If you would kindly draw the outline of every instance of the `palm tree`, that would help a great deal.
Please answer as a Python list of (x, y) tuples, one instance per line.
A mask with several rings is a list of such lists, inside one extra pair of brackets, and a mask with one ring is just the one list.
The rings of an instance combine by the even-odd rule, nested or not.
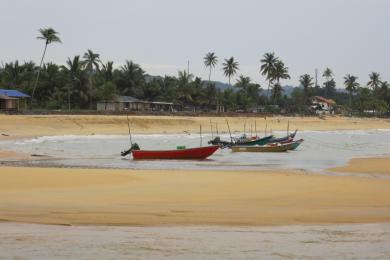
[(208, 52), (204, 58), (204, 65), (207, 67), (205, 68), (209, 67), (209, 84), (211, 80), (211, 72), (212, 68), (213, 68), (217, 65), (218, 59), (214, 52)]
[(238, 81), (237, 79), (237, 83), (234, 85), (239, 88), (245, 92), (246, 92), (247, 89), (251, 82), (251, 81), (250, 77), (246, 77), (242, 75), (240, 75)]
[(88, 99), (88, 95), (83, 91), (81, 89), (81, 84), (83, 76), (82, 71), (82, 63), (80, 60), (80, 56), (76, 55), (72, 61), (69, 57), (66, 63), (66, 66), (62, 66), (62, 69), (67, 77), (69, 81), (68, 88), (67, 87), (68, 103), (68, 110), (72, 109), (71, 108), (71, 92), (76, 92), (78, 97), (86, 99)]
[(328, 95), (328, 88), (329, 88), (334, 75), (331, 69), (327, 67), (324, 71), (322, 76), (326, 78), (326, 82), (324, 83), (325, 87), (325, 97), (329, 96)]
[(282, 61), (278, 59), (275, 63), (274, 69), (273, 70), (271, 74), (272, 80), (272, 81), (276, 80), (276, 84), (274, 84), (273, 89), (273, 100), (275, 104), (277, 98), (281, 96), (281, 93), (283, 90), (281, 85), (280, 82), (281, 79), (290, 79), (290, 75), (288, 73), (288, 69)]
[(381, 82), (380, 78), (380, 74), (376, 72), (372, 72), (369, 76), (370, 80), (367, 84), (367, 86), (372, 87), (372, 88), (375, 92), (379, 87)]
[(303, 74), (305, 75), (301, 75), (299, 81), (304, 90), (305, 102), (308, 102), (308, 100), (310, 89), (314, 83), (313, 82), (313, 78), (308, 74)]
[(121, 67), (121, 75), (120, 80), (117, 85), (120, 91), (123, 95), (133, 95), (138, 98), (142, 98), (144, 94), (145, 77), (145, 73), (143, 69), (137, 64), (132, 61), (126, 60), (125, 64)]
[(50, 43), (55, 42), (61, 43), (61, 41), (59, 37), (58, 36), (59, 33), (57, 32), (52, 28), (43, 28), (39, 29), (40, 36), (37, 37), (37, 39), (45, 40), (45, 45), (44, 50), (40, 63), (36, 79), (33, 89), (31, 97), (31, 101), (33, 101), (34, 95), (38, 82), (44, 58), (46, 53), (47, 47)]
[(229, 79), (229, 85), (231, 85), (231, 77), (235, 75), (239, 69), (239, 64), (234, 59), (234, 57), (232, 57), (228, 59), (225, 59), (225, 62), (222, 64), (223, 66), (224, 75), (228, 77)]
[(271, 84), (273, 80), (273, 72), (275, 69), (275, 64), (278, 60), (274, 53), (265, 53), (263, 57), (264, 58), (259, 61), (262, 63), (260, 70), (261, 74), (264, 76), (266, 76), (266, 78), (268, 81), (269, 82), (267, 92), (267, 99), (269, 96), (269, 91)]
[(113, 63), (112, 61), (108, 61), (106, 64), (102, 64), (101, 74), (106, 82), (109, 81), (113, 81), (113, 74), (114, 70), (113, 67)]
[(346, 88), (346, 89), (349, 93), (349, 104), (350, 108), (352, 104), (352, 95), (356, 90), (358, 86), (359, 88), (359, 84), (357, 81), (358, 77), (348, 74), (344, 77), (344, 84)]
[(89, 78), (89, 109), (92, 109), (92, 99), (93, 93), (92, 95), (93, 87), (93, 78), (94, 72), (95, 70), (99, 71), (99, 65), (101, 62), (99, 57), (100, 55), (96, 53), (93, 53), (93, 51), (89, 49), (88, 49), (86, 53), (85, 52), (83, 57), (84, 59), (82, 63), (83, 67), (87, 70)]

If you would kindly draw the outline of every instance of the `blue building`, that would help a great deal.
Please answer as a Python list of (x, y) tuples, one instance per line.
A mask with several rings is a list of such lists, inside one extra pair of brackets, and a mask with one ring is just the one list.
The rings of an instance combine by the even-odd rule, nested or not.
[[(0, 111), (19, 111), (21, 107), (21, 106), (26, 107), (26, 99), (31, 97), (30, 96), (17, 90), (0, 89)], [(21, 103), (22, 100), (22, 105)]]

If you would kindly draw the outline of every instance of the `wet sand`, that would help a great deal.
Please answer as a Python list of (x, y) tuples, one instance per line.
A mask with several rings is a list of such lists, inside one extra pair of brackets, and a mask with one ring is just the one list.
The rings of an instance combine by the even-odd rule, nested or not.
[(189, 227), (185, 226), (167, 227), (130, 227), (94, 226), (77, 226), (67, 227), (63, 226), (8, 223), (0, 223), (0, 259), (154, 259), (290, 259), (388, 259), (390, 255), (390, 224), (304, 225), (249, 227), (232, 227), (210, 226)]
[(378, 158), (355, 158), (349, 161), (348, 165), (344, 166), (345, 167), (340, 167), (329, 169), (329, 170), (333, 172), (350, 173), (362, 173), (373, 174), (390, 175), (390, 157), (380, 157)]
[(329, 176), (287, 171), (211, 171), (127, 170), (44, 168), (0, 167), (0, 220), (5, 221), (69, 225), (83, 224), (100, 225), (264, 225), (338, 223), (361, 223), (390, 222), (390, 180), (373, 178)]
[[(258, 133), (263, 134), (267, 123), (268, 132), (279, 130), (286, 130), (287, 122), (290, 121), (290, 130), (298, 129), (301, 130), (335, 130), (380, 129), (390, 129), (390, 120), (386, 119), (364, 118), (326, 117), (325, 120), (317, 117), (270, 117), (266, 118), (262, 117), (194, 117), (172, 116), (130, 116), (133, 133), (147, 134), (182, 133), (198, 133), (200, 123), (203, 127), (203, 132), (210, 132), (210, 120), (214, 123), (218, 123), (218, 128), (220, 132), (228, 132), (226, 121), (228, 119), (232, 132), (243, 132), (244, 128), (244, 123), (246, 123), (246, 132), (255, 131), (255, 120)], [(17, 115), (0, 115), (0, 140), (7, 140), (26, 137), (48, 136), (55, 135), (80, 135), (103, 134), (128, 134), (127, 121), (125, 116), (80, 115), (45, 115), (41, 116)]]

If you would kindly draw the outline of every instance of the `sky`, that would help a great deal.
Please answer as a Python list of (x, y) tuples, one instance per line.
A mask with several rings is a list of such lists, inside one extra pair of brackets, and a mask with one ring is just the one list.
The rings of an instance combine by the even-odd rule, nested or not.
[(333, 70), (338, 88), (343, 88), (343, 77), (348, 73), (358, 76), (358, 80), (362, 85), (368, 82), (368, 74), (374, 71), (379, 72), (384, 80), (390, 81), (390, 0), (199, 0), (33, 0), (0, 0), (0, 62), (21, 61), (34, 61), (39, 64), (45, 42), (36, 39), (39, 28), (51, 27), (60, 33), (63, 44), (51, 44), (48, 49), (45, 62), (65, 63), (68, 57), (82, 55), (89, 49), (100, 54), (102, 62), (114, 61), (114, 66), (119, 67), (128, 59), (140, 64), (147, 73), (153, 75), (176, 75), (179, 70), (187, 69), (187, 62), (190, 61), (190, 73), (208, 79), (208, 70), (204, 67), (203, 58), (207, 52), (216, 52), (219, 62), (212, 75), (212, 79), (227, 82), (221, 69), (223, 60), (232, 56), (239, 62), (239, 73), (232, 82), (241, 74), (266, 87), (265, 79), (259, 72), (261, 57), (267, 52), (274, 52), (288, 66), (291, 80), (283, 80), (282, 84), (298, 85), (300, 75), (307, 73), (314, 77), (316, 68), (319, 73), (319, 83), (323, 83), (322, 72), (327, 66)]

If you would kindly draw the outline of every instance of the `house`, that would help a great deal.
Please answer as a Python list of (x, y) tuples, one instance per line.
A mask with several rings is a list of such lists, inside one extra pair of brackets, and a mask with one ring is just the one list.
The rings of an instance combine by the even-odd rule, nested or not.
[(334, 110), (336, 103), (335, 101), (331, 99), (327, 99), (321, 96), (313, 96), (311, 108), (316, 114), (328, 114), (326, 113), (333, 114), (334, 112)]
[(97, 111), (114, 111), (116, 112), (129, 110), (127, 111), (173, 111), (173, 103), (169, 102), (165, 102), (143, 101), (131, 96), (119, 96), (111, 100), (106, 100), (97, 102)]
[(21, 106), (26, 107), (26, 98), (29, 98), (30, 96), (26, 94), (16, 90), (0, 89), (0, 111), (19, 111)]

